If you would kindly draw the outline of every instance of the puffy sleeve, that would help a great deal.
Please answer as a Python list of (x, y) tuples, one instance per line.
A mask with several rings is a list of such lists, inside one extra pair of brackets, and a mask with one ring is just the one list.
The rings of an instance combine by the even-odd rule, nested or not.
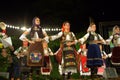
[(113, 36), (112, 34), (106, 41), (108, 45), (109, 43), (110, 45), (111, 40), (112, 42)]
[(22, 48), (23, 47), (20, 47), (14, 51), (14, 53), (16, 56), (19, 52), (20, 54), (20, 52)]
[(50, 35), (50, 40), (53, 41), (59, 38), (63, 35), (63, 32), (59, 32), (58, 34), (51, 36)]
[(43, 28), (42, 31), (44, 36), (48, 36), (45, 30)]
[(28, 29), (18, 38), (23, 41), (27, 39), (26, 35), (27, 36), (30, 32), (31, 30), (31, 28)]
[(98, 34), (99, 39), (104, 43), (102, 44), (106, 44), (106, 42), (100, 34)]
[(78, 39), (78, 43), (79, 42), (82, 44), (87, 40), (90, 34), (89, 33), (89, 32), (82, 37), (83, 38)]

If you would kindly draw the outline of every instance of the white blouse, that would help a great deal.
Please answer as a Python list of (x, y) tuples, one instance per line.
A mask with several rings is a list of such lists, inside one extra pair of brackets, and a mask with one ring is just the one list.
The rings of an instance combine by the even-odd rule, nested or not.
[[(55, 40), (61, 37), (62, 37), (63, 33), (62, 31), (57, 34), (50, 37), (50, 40), (54, 41)], [(68, 33), (65, 38), (65, 41), (71, 41), (71, 37), (70, 37), (69, 33)], [(75, 34), (72, 32), (71, 32), (73, 37), (75, 37)], [(76, 44), (77, 42), (76, 38), (75, 40), (74, 40)]]
[[(23, 40), (28, 38), (26, 36), (28, 35), (23, 33), (19, 38), (19, 39), (23, 41)], [(44, 39), (48, 42), (49, 42), (49, 37), (47, 35)], [(31, 28), (30, 28), (25, 31), (25, 32), (29, 34), (31, 30)], [(45, 30), (43, 28), (42, 31), (44, 35), (47, 34)], [(38, 33), (36, 31), (35, 35), (38, 37)]]
[[(83, 37), (78, 40), (82, 45), (89, 37), (90, 35), (89, 31), (88, 33), (83, 36)], [(105, 40), (104, 40), (100, 34), (99, 33), (97, 38), (97, 36), (94, 36), (94, 40), (98, 40), (98, 36), (99, 38), (103, 43), (104, 44), (106, 44)], [(93, 32), (91, 32), (92, 35), (93, 33), (93, 35), (97, 33)]]

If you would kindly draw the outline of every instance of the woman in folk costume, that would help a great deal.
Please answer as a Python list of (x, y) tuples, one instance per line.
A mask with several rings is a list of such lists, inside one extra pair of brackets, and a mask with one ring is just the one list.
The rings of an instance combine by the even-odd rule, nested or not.
[(98, 70), (97, 68), (103, 65), (103, 61), (101, 56), (101, 52), (99, 46), (99, 44), (105, 44), (105, 40), (100, 36), (101, 35), (95, 32), (96, 30), (96, 25), (93, 23), (91, 23), (88, 29), (87, 34), (78, 40), (80, 43), (84, 43), (85, 41), (88, 42), (89, 46), (88, 44), (87, 58), (87, 67), (91, 69), (91, 76), (96, 75)]
[[(32, 44), (32, 43), (38, 43), (38, 44), (36, 44), (36, 46), (40, 44), (39, 43), (39, 41), (40, 43), (42, 39), (49, 41), (48, 40), (48, 36), (45, 30), (41, 28), (43, 27), (40, 26), (40, 19), (38, 17), (34, 17), (32, 23), (33, 23), (32, 27), (26, 30), (19, 38), (19, 39), (23, 41), (27, 41)], [(30, 38), (32, 39), (29, 39), (26, 37), (29, 33), (30, 34)]]
[[(40, 19), (37, 17), (36, 16), (33, 20), (33, 24), (32, 28), (30, 28), (21, 35), (19, 39), (23, 41), (28, 41), (30, 44), (29, 48), (29, 52), (34, 52), (35, 50), (35, 53), (38, 53), (42, 47), (41, 46), (41, 42), (43, 39), (48, 41), (48, 36), (46, 32), (45, 33), (45, 29), (44, 31), (40, 25)], [(26, 37), (29, 33), (30, 34), (30, 38), (32, 39), (29, 39)], [(33, 60), (33, 63), (35, 61), (39, 61), (39, 57), (38, 60)]]
[[(38, 17), (34, 17), (36, 18), (33, 18), (32, 24), (33, 23), (32, 27), (27, 30), (21, 35), (19, 39), (23, 41), (28, 41), (29, 43), (29, 55), (26, 57), (28, 57), (27, 64), (29, 66), (35, 67), (33, 69), (37, 71), (38, 75), (40, 71), (40, 67), (43, 66), (44, 56), (43, 58), (44, 53), (43, 50), (43, 46), (42, 41), (45, 40), (48, 42), (48, 36), (45, 30), (41, 28), (43, 27), (40, 26), (40, 19)], [(29, 39), (26, 37), (29, 33), (30, 35), (30, 39)], [(33, 70), (32, 71), (33, 73)]]
[(73, 73), (77, 73), (77, 61), (76, 63), (77, 57), (76, 59), (77, 53), (75, 47), (75, 45), (77, 42), (76, 38), (73, 32), (70, 31), (70, 23), (67, 21), (63, 23), (62, 27), (62, 31), (57, 34), (57, 35), (50, 36), (50, 40), (54, 40), (60, 38), (61, 38), (60, 46), (59, 50), (54, 54), (56, 54), (56, 58), (60, 65), (59, 66), (59, 67), (60, 71), (59, 69), (60, 74)]
[(113, 64), (115, 64), (120, 63), (120, 56), (119, 51), (120, 53), (120, 30), (119, 26), (115, 25), (113, 28), (113, 32), (111, 36), (106, 40), (106, 43), (109, 44), (112, 42), (114, 46), (112, 50), (112, 53), (110, 54), (109, 55), (110, 58), (111, 56), (111, 60)]

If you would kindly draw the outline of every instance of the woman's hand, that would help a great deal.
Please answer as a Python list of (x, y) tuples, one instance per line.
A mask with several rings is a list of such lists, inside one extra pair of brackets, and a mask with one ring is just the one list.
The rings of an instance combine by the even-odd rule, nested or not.
[(99, 43), (103, 43), (103, 42), (98, 40), (94, 40), (94, 43), (98, 44)]
[(110, 42), (106, 40), (106, 44), (109, 45), (110, 43)]
[(70, 46), (76, 43), (74, 42), (67, 42), (66, 45), (68, 46)]
[(36, 42), (41, 42), (43, 40), (40, 38), (35, 39)]
[(66, 44), (67, 46), (71, 46), (71, 42), (67, 42)]
[(30, 40), (28, 41), (30, 44), (34, 44), (35, 42)]

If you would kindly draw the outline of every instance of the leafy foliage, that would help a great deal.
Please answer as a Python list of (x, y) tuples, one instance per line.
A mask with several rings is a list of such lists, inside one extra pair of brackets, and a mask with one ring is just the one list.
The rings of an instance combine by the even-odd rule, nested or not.
[(8, 57), (3, 57), (0, 53), (0, 72), (6, 72), (8, 67), (10, 66), (10, 64), (8, 60)]

